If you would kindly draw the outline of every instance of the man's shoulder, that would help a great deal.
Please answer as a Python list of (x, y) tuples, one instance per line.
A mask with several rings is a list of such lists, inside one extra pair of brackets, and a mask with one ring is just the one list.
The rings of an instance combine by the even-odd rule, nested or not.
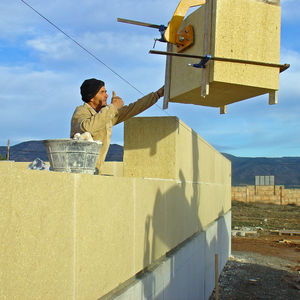
[(74, 115), (83, 114), (93, 114), (94, 110), (88, 105), (90, 104), (85, 103), (81, 105), (76, 107), (75, 112), (74, 110)]

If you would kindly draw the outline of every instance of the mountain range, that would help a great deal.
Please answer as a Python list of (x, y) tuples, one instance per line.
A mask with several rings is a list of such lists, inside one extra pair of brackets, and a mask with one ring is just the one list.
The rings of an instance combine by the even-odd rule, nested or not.
[(275, 175), (275, 185), (283, 185), (290, 188), (300, 188), (300, 157), (282, 157), (278, 158), (256, 157), (255, 158), (249, 157), (237, 157), (226, 153), (222, 153), (225, 157), (231, 161), (232, 165), (232, 186), (245, 185), (255, 185), (255, 176), (262, 176)]
[[(275, 185), (283, 185), (286, 187), (296, 187), (300, 188), (300, 157), (282, 157), (278, 158), (256, 157), (255, 158), (249, 157), (238, 157), (225, 153), (221, 153), (232, 162), (232, 185), (236, 186), (241, 185), (254, 185), (256, 175), (262, 176), (275, 175)], [(44, 161), (48, 161), (47, 153), (42, 141), (27, 141), (10, 147), (10, 160), (13, 160), (17, 162), (32, 162), (35, 158), (39, 158)], [(123, 161), (123, 147), (116, 144), (111, 144), (105, 161)], [(0, 153), (2, 157), (6, 157), (7, 147), (0, 146)]]
[[(32, 162), (34, 159), (39, 158), (44, 161), (48, 161), (48, 158), (45, 146), (44, 146), (42, 141), (27, 141), (10, 147), (9, 159), (18, 162)], [(106, 161), (123, 161), (123, 147), (119, 145), (115, 144), (111, 144), (106, 157)], [(0, 153), (2, 158), (6, 158), (7, 152), (7, 147), (3, 146), (0, 146)]]

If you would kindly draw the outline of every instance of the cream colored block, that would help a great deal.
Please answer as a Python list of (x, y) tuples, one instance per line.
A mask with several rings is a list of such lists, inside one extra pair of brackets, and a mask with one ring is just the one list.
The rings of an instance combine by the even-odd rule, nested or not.
[(78, 175), (76, 185), (76, 279), (75, 283), (76, 289), (76, 299), (97, 299), (131, 277), (136, 273), (134, 262), (134, 210), (133, 191), (134, 185), (130, 179), (102, 176)]
[[(1, 171), (1, 170), (14, 168), (15, 169), (25, 170), (29, 170), (28, 167), (30, 163), (31, 162), (24, 162), (6, 161), (0, 161), (0, 173)], [(44, 162), (48, 165), (49, 165), (49, 162)]]
[(192, 236), (196, 232), (200, 231), (200, 221), (197, 213), (199, 204), (198, 189), (199, 185), (188, 182), (179, 182), (168, 187), (167, 191), (164, 195), (163, 200), (165, 201), (166, 209), (166, 236), (165, 238), (168, 242), (168, 244), (171, 249), (175, 247), (182, 242), (188, 237)]
[[(231, 185), (231, 163), (222, 155), (202, 138), (194, 131), (180, 120), (177, 121), (174, 117), (173, 122), (178, 122), (178, 126), (176, 148), (177, 149), (176, 156), (176, 162), (177, 173), (181, 172), (185, 180), (191, 180), (195, 182), (200, 182), (204, 181), (213, 182), (220, 182)], [(169, 117), (171, 122), (171, 117)], [(179, 175), (176, 176), (179, 178)]]
[(11, 161), (1, 160), (0, 163), (0, 174), (5, 172), (5, 171), (9, 170), (13, 167), (14, 163), (15, 162)]
[(165, 182), (156, 180), (143, 180), (138, 178), (133, 180), (136, 188), (135, 199), (135, 208), (134, 212), (135, 232), (135, 265), (137, 270), (142, 270), (171, 249), (168, 240), (166, 237), (166, 227), (168, 223), (166, 219), (166, 208), (165, 197), (164, 197), (166, 188), (165, 186)]
[(74, 182), (69, 174), (57, 174), (41, 171), (19, 170), (13, 169), (4, 173), (0, 171), (0, 217), (0, 299), (72, 299), (73, 295), (73, 237), (74, 217), (73, 212)]
[(102, 173), (103, 175), (107, 175), (121, 177), (123, 176), (123, 162), (113, 162), (105, 161), (102, 168)]
[(147, 118), (146, 124), (144, 118), (134, 118), (125, 122), (124, 131), (124, 176), (129, 177), (167, 178), (177, 178), (176, 171), (176, 163), (175, 159), (176, 147), (176, 139), (178, 124), (178, 118), (160, 117)]
[(125, 122), (124, 146), (124, 176), (133, 177), (179, 179), (182, 181), (205, 182), (216, 182), (228, 185), (231, 185), (231, 163), (190, 128), (176, 117), (148, 117), (146, 118), (134, 118)]
[[(20, 169), (27, 170), (29, 165), (31, 162), (14, 162), (14, 168)], [(50, 163), (49, 162), (45, 162), (46, 165), (50, 165)]]
[[(195, 36), (194, 45), (186, 49), (183, 53), (193, 55), (204, 55), (209, 54), (216, 57), (254, 61), (268, 63), (279, 64), (280, 58), (280, 43), (281, 9), (279, 5), (253, 0), (207, 0), (207, 3), (185, 18), (180, 30), (191, 24), (194, 28)], [(171, 62), (170, 71), (167, 79), (170, 83), (170, 102), (176, 102), (218, 107), (267, 93), (277, 91), (279, 87), (279, 68), (266, 66), (232, 62), (211, 61), (206, 64), (205, 72), (209, 72), (209, 93), (205, 98), (201, 97), (201, 93), (204, 69), (190, 67), (188, 63), (194, 64), (199, 63), (201, 59), (192, 59), (173, 56)], [(210, 4), (212, 8), (210, 13), (211, 23), (206, 30), (205, 23), (205, 11)], [(205, 31), (210, 35), (209, 53), (204, 48)], [(172, 52), (176, 52), (176, 46), (172, 45)]]

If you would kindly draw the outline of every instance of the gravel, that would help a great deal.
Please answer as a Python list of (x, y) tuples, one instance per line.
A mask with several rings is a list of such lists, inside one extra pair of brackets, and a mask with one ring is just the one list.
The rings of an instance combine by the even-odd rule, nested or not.
[[(285, 259), (270, 256), (266, 256), (256, 253), (240, 251), (233, 251), (232, 256), (224, 267), (219, 279), (219, 299), (246, 300), (262, 299), (283, 300), (293, 300), (300, 299), (300, 273), (292, 270), (295, 263)], [(211, 300), (215, 299), (215, 293), (214, 291), (209, 299)]]

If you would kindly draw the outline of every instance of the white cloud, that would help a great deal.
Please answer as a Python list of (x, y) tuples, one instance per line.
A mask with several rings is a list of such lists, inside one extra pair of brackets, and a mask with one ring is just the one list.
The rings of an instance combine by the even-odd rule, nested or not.
[(280, 95), (284, 95), (285, 98), (291, 98), (295, 99), (296, 98), (300, 99), (300, 87), (299, 83), (300, 75), (300, 53), (298, 52), (286, 49), (282, 49), (282, 61), (283, 61), (290, 64), (290, 68), (283, 72), (280, 77)]
[[(0, 126), (5, 129), (6, 134), (13, 140), (20, 139), (22, 135), (25, 137), (29, 135), (38, 138), (45, 138), (49, 135), (68, 136), (68, 132), (69, 120), (76, 105), (80, 104), (79, 91), (79, 84), (72, 74), (60, 73), (49, 71), (34, 71), (27, 67), (18, 67), (10, 68), (0, 67), (0, 88), (2, 91), (1, 102), (0, 119)], [(0, 138), (3, 139), (3, 134)]]
[(48, 35), (33, 39), (30, 39), (25, 43), (34, 50), (39, 52), (43, 56), (49, 59), (54, 60), (65, 60), (74, 59), (73, 55), (74, 51), (73, 48), (76, 46), (72, 44), (72, 41), (67, 39), (64, 35), (60, 34), (56, 34), (52, 36)]

